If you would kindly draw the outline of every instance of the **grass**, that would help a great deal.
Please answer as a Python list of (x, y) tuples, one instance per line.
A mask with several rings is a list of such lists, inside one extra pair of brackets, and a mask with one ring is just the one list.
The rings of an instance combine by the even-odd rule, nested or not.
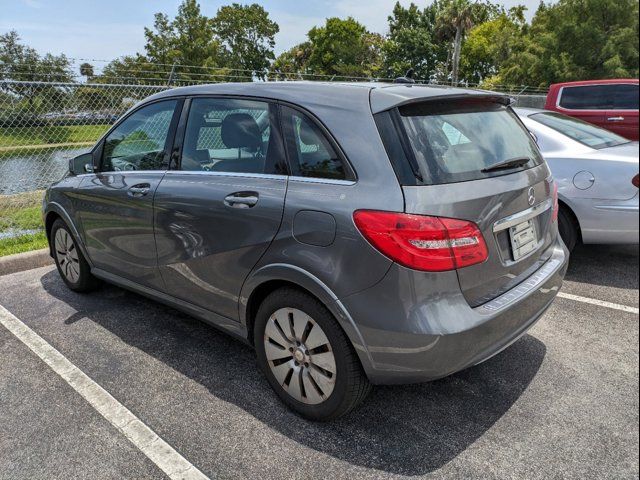
[(11, 230), (28, 231), (28, 233), (10, 238), (0, 238), (0, 257), (12, 254), (45, 248), (47, 243), (41, 216), (41, 207), (42, 191), (37, 191), (14, 195), (0, 196), (0, 233)]
[(48, 245), (45, 233), (44, 231), (33, 234), (25, 235), (14, 238), (4, 239), (0, 239), (0, 257), (20, 253), (46, 248)]
[(85, 143), (94, 142), (111, 126), (108, 124), (100, 124), (98, 125), (78, 125), (56, 126), (26, 127), (16, 127), (0, 128), (0, 148), (27, 146), (35, 145), (40, 147), (44, 147), (48, 144), (71, 143)]

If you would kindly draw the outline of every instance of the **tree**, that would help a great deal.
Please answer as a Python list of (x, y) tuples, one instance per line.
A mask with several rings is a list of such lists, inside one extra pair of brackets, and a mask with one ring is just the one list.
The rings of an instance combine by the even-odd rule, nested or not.
[(621, 77), (638, 77), (638, 0), (560, 0), (556, 5), (541, 4), (534, 17), (527, 34), (502, 65), (498, 74), (490, 81), (494, 83), (545, 87), (552, 83), (575, 80)]
[(275, 75), (281, 75), (285, 78), (291, 78), (292, 75), (297, 74), (302, 74), (307, 73), (308, 64), (312, 49), (311, 43), (307, 41), (297, 45), (279, 55), (272, 64), (271, 70), (277, 74)]
[(216, 39), (213, 25), (210, 19), (202, 14), (198, 2), (194, 0), (183, 0), (174, 19), (170, 20), (166, 14), (156, 13), (153, 29), (145, 28), (146, 46), (145, 44), (146, 60), (154, 70), (161, 70), (167, 79), (173, 64), (182, 65), (175, 77), (185, 80), (200, 80), (208, 71), (200, 67), (215, 67), (220, 66), (222, 53), (220, 42)]
[(275, 44), (275, 36), (279, 30), (279, 26), (269, 18), (268, 13), (259, 4), (245, 5), (234, 3), (229, 6), (224, 6), (219, 9), (216, 16), (212, 20), (212, 28), (223, 49), (222, 57), (225, 65), (229, 68), (240, 70), (242, 75), (246, 76), (253, 75), (263, 78), (266, 74), (268, 68), (275, 57), (273, 51)]
[(342, 19), (336, 17), (327, 19), (324, 26), (314, 27), (307, 33), (311, 49), (307, 65), (313, 73), (328, 75), (368, 77), (377, 75), (381, 64), (380, 56), (382, 37), (368, 32), (365, 27), (352, 18)]
[[(70, 67), (70, 62), (65, 55), (53, 55), (49, 53), (41, 55), (34, 49), (21, 43), (17, 31), (12, 31), (0, 36), (0, 79), (16, 80), (28, 83), (8, 83), (6, 88), (14, 94), (26, 99), (30, 112), (46, 103), (60, 100), (63, 96), (61, 90), (53, 85), (46, 85), (40, 82), (57, 82), (64, 83), (73, 81), (73, 76)], [(38, 97), (40, 101), (36, 104)]]
[(453, 49), (451, 57), (452, 68), (451, 73), (451, 81), (454, 86), (458, 84), (458, 74), (462, 42), (466, 33), (471, 29), (474, 24), (474, 5), (468, 0), (450, 0), (444, 4), (442, 11), (439, 14), (437, 20), (437, 29), (442, 39), (449, 39), (453, 36)]
[(414, 76), (419, 79), (430, 79), (434, 73), (435, 66), (442, 50), (434, 43), (434, 27), (435, 19), (433, 7), (427, 7), (421, 11), (413, 2), (406, 9), (397, 1), (391, 14), (388, 18), (389, 26), (389, 33), (382, 48), (384, 60), (384, 71), (386, 76), (394, 78), (405, 74), (410, 68), (414, 69)]
[(463, 81), (478, 84), (497, 74), (500, 68), (521, 46), (528, 29), (524, 15), (525, 7), (519, 6), (511, 9), (507, 12), (500, 13), (496, 18), (474, 26), (470, 31), (462, 47), (461, 53), (460, 76)]
[(90, 78), (94, 76), (94, 66), (89, 63), (85, 62), (80, 65), (79, 69), (80, 75), (86, 77), (88, 81)]

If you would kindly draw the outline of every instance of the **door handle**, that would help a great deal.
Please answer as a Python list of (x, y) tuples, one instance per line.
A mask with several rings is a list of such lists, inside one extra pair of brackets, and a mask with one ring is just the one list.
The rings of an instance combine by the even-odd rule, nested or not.
[(224, 202), (225, 205), (232, 208), (250, 208), (254, 206), (258, 203), (259, 198), (259, 194), (256, 192), (237, 192), (229, 195), (225, 197)]
[(128, 189), (128, 195), (135, 198), (139, 198), (144, 196), (149, 193), (151, 188), (150, 184), (146, 183), (141, 183), (143, 184), (138, 184), (133, 186)]
[(621, 116), (616, 116), (618, 117), (609, 117), (608, 116), (607, 121), (614, 122), (624, 121), (625, 119), (625, 118)]

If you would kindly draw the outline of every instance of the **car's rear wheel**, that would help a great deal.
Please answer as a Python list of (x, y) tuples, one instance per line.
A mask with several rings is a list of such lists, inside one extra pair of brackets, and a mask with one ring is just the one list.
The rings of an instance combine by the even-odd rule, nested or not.
[(58, 218), (54, 223), (50, 235), (53, 249), (54, 259), (59, 273), (66, 285), (72, 290), (79, 292), (85, 292), (94, 289), (98, 284), (98, 280), (91, 274), (89, 265), (79, 248), (74, 238), (65, 222)]
[(558, 214), (558, 226), (561, 237), (570, 253), (574, 249), (579, 240), (579, 228), (575, 219), (571, 213), (565, 207), (561, 207)]
[(318, 300), (303, 292), (292, 288), (284, 288), (271, 293), (262, 303), (258, 310), (254, 330), (254, 340), (259, 364), (272, 387), (285, 404), (304, 417), (314, 420), (331, 420), (347, 413), (356, 407), (366, 396), (371, 388), (353, 347), (331, 313)]

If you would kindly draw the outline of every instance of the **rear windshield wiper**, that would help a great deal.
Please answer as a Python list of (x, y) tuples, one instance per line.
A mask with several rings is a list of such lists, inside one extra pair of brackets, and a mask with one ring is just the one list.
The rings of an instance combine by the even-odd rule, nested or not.
[(517, 157), (498, 162), (482, 169), (481, 171), (484, 173), (493, 171), (497, 170), (514, 168), (524, 166), (532, 160), (527, 157)]

